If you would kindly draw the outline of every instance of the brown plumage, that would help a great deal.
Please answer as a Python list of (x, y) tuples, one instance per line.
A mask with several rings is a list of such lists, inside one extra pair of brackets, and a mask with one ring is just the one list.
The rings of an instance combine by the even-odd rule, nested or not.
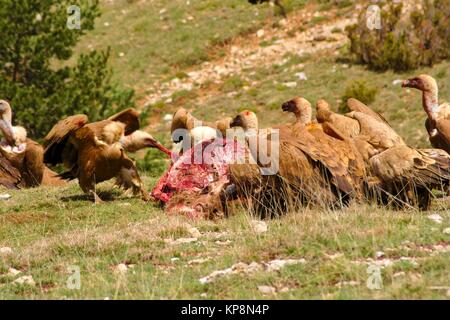
[(381, 122), (383, 122), (390, 126), (386, 119), (379, 113), (374, 111), (369, 107), (360, 101), (354, 98), (349, 98), (347, 101), (347, 105), (350, 110), (352, 111), (364, 113)]
[[(358, 151), (356, 151), (354, 145), (348, 141), (340, 139), (325, 132), (322, 124), (312, 123), (312, 111), (311, 104), (304, 98), (298, 97), (282, 104), (282, 110), (292, 112), (296, 115), (297, 122), (290, 127), (293, 133), (297, 138), (297, 141), (304, 145), (304, 151), (316, 158), (321, 160), (334, 176), (342, 191), (348, 193), (356, 191), (360, 192), (363, 179), (365, 175), (365, 168), (363, 160)], [(343, 190), (342, 186), (346, 186)]]
[(328, 128), (334, 128), (334, 132), (338, 132), (345, 137), (350, 138), (354, 138), (358, 136), (361, 129), (358, 121), (332, 111), (328, 103), (324, 100), (318, 100), (316, 104), (317, 111), (316, 115), (317, 121)]
[[(230, 171), (233, 182), (241, 193), (252, 197), (258, 212), (263, 212), (271, 214), (282, 212), (289, 208), (307, 203), (312, 203), (322, 206), (342, 205), (341, 195), (349, 195), (355, 191), (355, 183), (348, 170), (350, 163), (347, 157), (347, 162), (326, 149), (323, 144), (324, 140), (315, 137), (315, 133), (311, 133), (301, 124), (296, 124), (284, 126), (278, 126), (268, 129), (259, 130), (256, 115), (250, 111), (243, 111), (233, 119), (231, 126), (239, 126), (243, 128), (248, 142), (255, 135), (257, 135), (256, 151), (251, 149), (256, 147), (250, 144), (251, 156), (254, 163), (230, 165)], [(270, 158), (274, 161), (278, 161), (278, 170), (275, 174), (263, 175), (260, 171), (266, 167), (261, 166), (259, 149), (262, 139), (267, 139), (269, 146), (271, 141), (275, 141), (275, 147), (270, 150)], [(280, 148), (276, 146), (277, 140)]]
[[(69, 178), (78, 178), (80, 186), (84, 192), (93, 195), (96, 203), (101, 201), (95, 191), (95, 184), (113, 178), (117, 178), (117, 184), (127, 189), (131, 188), (134, 194), (140, 193), (144, 200), (148, 200), (148, 195), (144, 188), (134, 163), (126, 154), (126, 132), (133, 134), (138, 126), (137, 112), (132, 109), (128, 109), (106, 120), (88, 124), (88, 118), (84, 115), (75, 115), (62, 120), (56, 124), (45, 138), (46, 146), (44, 160), (52, 166), (61, 163), (69, 170), (63, 176)], [(171, 154), (160, 143), (146, 135), (145, 147), (155, 147), (166, 153)]]
[[(226, 130), (230, 128), (230, 124), (233, 118), (228, 117), (218, 120), (214, 122), (203, 121), (196, 118), (189, 112), (183, 108), (179, 108), (174, 114), (171, 126), (171, 134), (172, 136), (177, 129), (183, 129), (189, 132), (197, 127), (209, 127), (218, 130), (224, 138), (226, 135)], [(181, 142), (181, 138), (178, 134), (177, 137), (173, 137), (174, 142)]]
[(0, 185), (9, 189), (18, 189), (21, 180), (21, 176), (19, 171), (10, 163), (8, 159), (7, 159), (0, 154)]
[(433, 189), (437, 189), (442, 191), (449, 187), (450, 179), (450, 156), (444, 151), (437, 149), (416, 149), (403, 145), (399, 145), (386, 150), (370, 159), (370, 163), (372, 171), (381, 181), (380, 186), (384, 193), (388, 194), (388, 201), (400, 207), (408, 206), (417, 206), (423, 210), (427, 210), (430, 206)]
[(445, 103), (439, 104), (438, 95), (438, 86), (436, 80), (432, 77), (424, 74), (404, 81), (402, 85), (404, 87), (416, 88), (422, 92), (422, 105), (428, 117), (425, 123), (426, 128), (428, 132), (431, 144), (436, 148), (442, 149), (450, 153), (450, 103)]
[(4, 122), (0, 129), (5, 137), (0, 143), (0, 153), (4, 158), (8, 159), (10, 164), (16, 169), (17, 169), (20, 175), (20, 182), (17, 186), (24, 187), (35, 187), (40, 185), (42, 181), (45, 166), (43, 162), (43, 148), (36, 142), (28, 138), (26, 129), (20, 126), (11, 126), (12, 116), (12, 112), (9, 103), (3, 100), (0, 100), (0, 112), (2, 113), (1, 118)]

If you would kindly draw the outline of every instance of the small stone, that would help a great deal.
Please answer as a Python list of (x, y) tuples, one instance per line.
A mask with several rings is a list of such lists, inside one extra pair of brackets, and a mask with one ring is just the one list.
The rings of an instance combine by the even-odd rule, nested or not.
[(261, 293), (266, 294), (274, 294), (276, 293), (276, 289), (274, 287), (268, 286), (258, 286), (258, 289)]
[(381, 251), (377, 251), (375, 254), (376, 259), (377, 258), (380, 258), (384, 256), (385, 254), (385, 253)]
[(104, 22), (104, 26), (108, 27), (110, 25), (109, 22)]
[(233, 242), (230, 240), (226, 240), (224, 241), (219, 240), (215, 241), (215, 244), (219, 245), (224, 246), (231, 244)]
[(450, 228), (445, 228), (443, 231), (444, 234), (450, 234)]
[(398, 272), (394, 274), (393, 275), (394, 278), (401, 277), (401, 276), (405, 276), (406, 273), (402, 271)]
[(265, 32), (265, 31), (261, 29), (259, 30), (258, 30), (256, 34), (258, 38), (259, 37), (260, 38), (264, 36)]
[(305, 73), (303, 72), (299, 72), (294, 75), (300, 80), (303, 81), (309, 80), (308, 79)]
[(260, 234), (267, 232), (268, 228), (267, 223), (263, 221), (254, 220), (250, 222), (252, 223), (251, 224), (252, 228), (255, 232), (255, 233)]
[(430, 214), (432, 215), (428, 215), (427, 218), (435, 222), (436, 223), (441, 224), (443, 220), (442, 216), (441, 216), (438, 214)]
[(26, 285), (35, 286), (36, 284), (32, 276), (22, 276), (13, 281), (13, 284), (24, 285)]
[(205, 298), (207, 297), (207, 293), (202, 293), (201, 292), (200, 297)]
[(14, 277), (15, 276), (19, 274), (20, 272), (21, 274), (21, 271), (11, 267), (11, 268), (8, 269), (8, 271), (7, 275), (10, 276)]
[(125, 54), (122, 52), (120, 52), (119, 55), (119, 57), (123, 57)]
[(13, 251), (12, 248), (8, 247), (0, 247), (0, 254), (3, 255), (7, 255), (12, 254)]
[(400, 79), (396, 79), (392, 81), (392, 85), (397, 85), (402, 83), (404, 81)]
[(210, 260), (210, 258), (197, 258), (199, 259), (194, 259), (189, 261), (188, 264), (189, 265), (203, 264), (204, 263)]
[(173, 119), (173, 115), (171, 114), (165, 114), (163, 118), (163, 120), (167, 122), (171, 122)]
[(171, 260), (173, 262), (178, 261), (181, 259), (177, 257), (172, 257)]
[(121, 263), (115, 267), (114, 270), (115, 272), (119, 274), (123, 274), (127, 273), (128, 269), (127, 265), (123, 263)]
[(12, 196), (9, 194), (0, 194), (0, 200), (7, 200), (11, 198)]
[(201, 234), (197, 228), (193, 227), (192, 227), (188, 229), (189, 234), (193, 237), (198, 238), (202, 235)]
[(290, 88), (295, 88), (297, 86), (297, 82), (293, 81), (294, 82), (288, 82), (284, 83), (284, 86)]

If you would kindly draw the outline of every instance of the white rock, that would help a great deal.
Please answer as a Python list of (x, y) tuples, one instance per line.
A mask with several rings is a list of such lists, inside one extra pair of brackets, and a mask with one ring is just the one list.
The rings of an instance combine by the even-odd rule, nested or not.
[(385, 253), (381, 251), (377, 251), (375, 254), (376, 259), (377, 258), (380, 258), (384, 256), (385, 254)]
[(0, 194), (0, 200), (7, 200), (11, 198), (12, 196), (9, 194)]
[(274, 294), (276, 293), (276, 289), (274, 287), (268, 286), (264, 286), (264, 285), (262, 286), (258, 286), (258, 289), (261, 293), (266, 294)]
[(303, 72), (299, 72), (294, 75), (300, 80), (305, 81), (308, 79), (305, 73)]
[(293, 81), (292, 82), (288, 82), (284, 83), (284, 86), (290, 88), (295, 88), (297, 86), (297, 82)]
[(173, 262), (178, 261), (181, 259), (177, 257), (172, 257), (171, 260)]
[(202, 235), (201, 234), (197, 228), (193, 227), (192, 227), (188, 229), (189, 234), (193, 237), (198, 238)]
[(260, 38), (264, 36), (265, 32), (263, 29), (259, 29), (261, 30), (258, 30), (256, 34), (258, 38), (259, 37)]
[(282, 268), (288, 265), (301, 264), (306, 263), (306, 260), (304, 259), (285, 259), (287, 260), (280, 259), (276, 259), (271, 261), (266, 264), (266, 270), (269, 272), (275, 271), (279, 271)]
[(204, 263), (210, 260), (210, 258), (197, 258), (199, 259), (194, 259), (189, 261), (188, 264), (189, 265), (203, 264)]
[(114, 273), (115, 272), (119, 274), (123, 274), (127, 273), (128, 269), (127, 265), (123, 263), (118, 264), (114, 269)]
[(442, 216), (441, 216), (438, 214), (432, 214), (427, 216), (428, 218), (429, 219), (439, 224), (441, 224), (443, 220)]
[(267, 223), (263, 221), (256, 220), (252, 220), (251, 223), (252, 229), (256, 232), (254, 233), (261, 234), (267, 232), (268, 228)]
[(20, 272), (21, 274), (21, 271), (11, 267), (11, 268), (8, 269), (8, 271), (7, 275), (10, 276), (14, 277), (15, 276), (19, 274)]
[(392, 85), (397, 85), (402, 83), (404, 81), (400, 79), (396, 79), (392, 81)]
[(200, 297), (205, 298), (207, 297), (207, 293), (202, 293), (201, 292)]
[(173, 120), (173, 115), (171, 114), (165, 114), (163, 118), (164, 121), (169, 122)]
[(164, 8), (160, 10), (159, 13), (159, 14), (163, 14), (168, 10)]
[(17, 284), (21, 285), (25, 284), (26, 285), (35, 286), (36, 284), (32, 276), (22, 276), (13, 281), (13, 284)]
[(12, 248), (8, 247), (0, 247), (0, 254), (3, 255), (7, 255), (12, 254), (13, 251)]
[(110, 25), (109, 22), (104, 22), (104, 26), (108, 27)]
[(183, 244), (195, 242), (199, 239), (195, 238), (180, 238), (175, 240), (169, 239), (164, 239), (164, 242), (173, 245)]
[(443, 231), (444, 234), (450, 234), (450, 228), (445, 228)]
[(125, 54), (122, 52), (120, 52), (119, 55), (119, 57), (123, 57)]
[(405, 276), (406, 273), (402, 271), (398, 272), (393, 274), (394, 279), (395, 278), (403, 276)]

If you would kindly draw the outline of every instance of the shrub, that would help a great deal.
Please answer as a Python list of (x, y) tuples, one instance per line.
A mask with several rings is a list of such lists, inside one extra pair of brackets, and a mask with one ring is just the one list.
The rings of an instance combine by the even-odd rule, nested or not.
[(357, 62), (366, 64), (372, 69), (381, 71), (391, 69), (398, 71), (404, 71), (424, 65), (430, 66), (434, 63), (450, 57), (450, 50), (448, 44), (450, 40), (450, 0), (425, 0), (422, 11), (416, 10), (406, 17), (402, 16), (402, 4), (388, 3), (380, 3), (381, 13), (381, 29), (370, 30), (366, 25), (366, 12), (365, 7), (359, 14), (358, 22), (346, 29), (351, 42), (350, 51), (356, 58)]
[(160, 151), (156, 149), (148, 149), (143, 159), (137, 159), (136, 163), (139, 171), (144, 172), (150, 176), (154, 177), (158, 177), (162, 175), (166, 171), (168, 167), (168, 161), (167, 156)]
[(344, 113), (351, 111), (348, 108), (346, 103), (349, 98), (355, 98), (366, 104), (372, 104), (375, 100), (378, 91), (375, 87), (371, 87), (363, 80), (356, 80), (347, 86), (343, 95), (341, 98), (342, 101), (339, 107), (339, 112)]
[[(103, 52), (93, 51), (87, 54), (81, 54), (73, 64), (66, 63), (73, 55), (73, 49), (80, 37), (93, 28), (95, 18), (100, 15), (98, 1), (76, 0), (21, 0), (2, 0), (0, 7), (0, 28), (1, 32), (0, 51), (0, 98), (10, 101), (15, 115), (14, 122), (26, 127), (30, 136), (36, 138), (44, 136), (55, 123), (62, 118), (77, 113), (86, 113), (93, 122), (132, 104), (133, 98), (133, 90), (123, 91), (111, 82), (111, 71), (108, 67), (109, 49)], [(66, 24), (68, 17), (67, 9), (72, 5), (77, 5), (81, 10), (81, 29), (69, 29)]]

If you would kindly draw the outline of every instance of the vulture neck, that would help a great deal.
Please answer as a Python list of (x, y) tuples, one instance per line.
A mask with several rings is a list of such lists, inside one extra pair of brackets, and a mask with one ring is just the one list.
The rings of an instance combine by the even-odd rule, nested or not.
[(294, 114), (296, 118), (296, 122), (306, 126), (307, 125), (311, 123), (312, 119), (312, 110), (309, 108), (304, 108), (301, 112), (298, 108), (295, 112), (294, 110)]
[(428, 116), (430, 120), (437, 120), (438, 113), (439, 109), (438, 96), (438, 89), (436, 88), (431, 89), (433, 90), (427, 91), (423, 91), (422, 99), (423, 101), (423, 107)]

